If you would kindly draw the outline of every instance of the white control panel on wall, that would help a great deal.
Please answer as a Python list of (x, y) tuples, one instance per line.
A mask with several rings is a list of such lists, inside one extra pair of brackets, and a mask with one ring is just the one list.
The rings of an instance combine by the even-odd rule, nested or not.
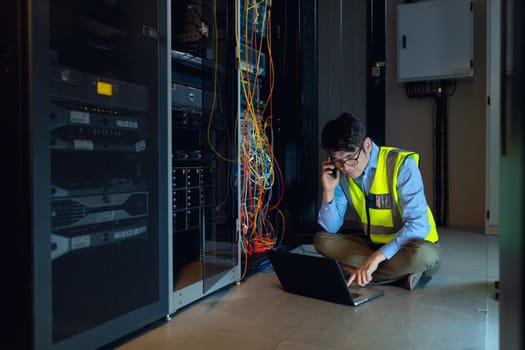
[(468, 78), (473, 76), (473, 2), (469, 0), (440, 0), (401, 4), (397, 6), (397, 18), (398, 30), (397, 37), (398, 59), (398, 82)]

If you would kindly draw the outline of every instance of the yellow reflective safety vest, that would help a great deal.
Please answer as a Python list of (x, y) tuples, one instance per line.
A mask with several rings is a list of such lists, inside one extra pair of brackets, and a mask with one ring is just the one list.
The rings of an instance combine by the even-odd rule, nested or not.
[[(380, 147), (378, 157), (376, 172), (368, 196), (364, 193), (361, 187), (354, 179), (343, 176), (341, 180), (341, 186), (348, 200), (349, 209), (354, 211), (361, 223), (370, 243), (375, 244), (383, 244), (388, 242), (393, 239), (395, 235), (403, 226), (402, 217), (402, 209), (399, 204), (399, 199), (396, 185), (400, 167), (408, 156), (412, 156), (418, 166), (420, 157), (418, 153), (405, 151), (391, 147)], [(425, 239), (426, 240), (434, 243), (438, 241), (438, 235), (434, 218), (430, 209), (427, 204), (427, 211), (428, 221), (431, 227), (429, 232)]]

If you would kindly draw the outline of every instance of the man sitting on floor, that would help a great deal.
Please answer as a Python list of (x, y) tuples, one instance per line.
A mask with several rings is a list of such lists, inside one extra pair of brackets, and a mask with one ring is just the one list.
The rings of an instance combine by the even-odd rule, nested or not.
[[(419, 167), (419, 154), (391, 147), (379, 147), (366, 135), (364, 125), (350, 113), (343, 113), (337, 118), (328, 122), (322, 130), (322, 147), (328, 152), (328, 159), (322, 162), (321, 178), (322, 188), (322, 203), (318, 216), (318, 222), (324, 230), (316, 233), (314, 240), (314, 246), (319, 253), (340, 262), (342, 267), (349, 272), (348, 285), (355, 281), (359, 285), (363, 286), (369, 283), (386, 283), (398, 281), (408, 290), (413, 290), (417, 286), (424, 286), (440, 267), (440, 249), (438, 243), (438, 235), (433, 216), (425, 198), (423, 182)], [(347, 210), (351, 218), (361, 224), (363, 231), (360, 235), (338, 233), (342, 226)]]

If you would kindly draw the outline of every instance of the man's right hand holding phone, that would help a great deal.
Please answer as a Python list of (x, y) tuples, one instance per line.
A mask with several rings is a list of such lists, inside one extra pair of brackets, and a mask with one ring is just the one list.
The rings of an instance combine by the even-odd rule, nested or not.
[(323, 188), (323, 200), (329, 203), (333, 200), (334, 196), (334, 192), (336, 187), (339, 182), (339, 172), (335, 166), (329, 159), (322, 162), (322, 166), (321, 181)]

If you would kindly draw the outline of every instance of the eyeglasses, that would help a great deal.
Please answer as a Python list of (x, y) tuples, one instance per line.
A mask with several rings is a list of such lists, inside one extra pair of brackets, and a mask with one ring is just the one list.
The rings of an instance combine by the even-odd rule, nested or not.
[(357, 165), (358, 163), (358, 159), (359, 159), (362, 146), (360, 146), (356, 152), (352, 155), (343, 159), (332, 158), (330, 159), (334, 166), (339, 169), (343, 169), (345, 165), (348, 165), (353, 167)]

